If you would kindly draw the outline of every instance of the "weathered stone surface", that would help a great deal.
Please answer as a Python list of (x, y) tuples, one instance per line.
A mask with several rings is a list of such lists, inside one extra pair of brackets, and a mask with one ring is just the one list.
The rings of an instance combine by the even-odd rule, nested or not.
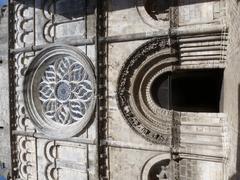
[[(41, 180), (49, 179), (90, 180), (100, 179), (104, 180), (111, 179), (150, 180), (148, 175), (151, 170), (151, 177), (158, 178), (193, 180), (211, 180), (238, 179), (240, 170), (239, 133), (239, 57), (239, 3), (234, 0), (218, 0), (214, 1), (200, 0), (179, 0), (177, 5), (172, 1), (167, 5), (158, 0), (163, 7), (155, 7), (153, 1), (143, 0), (104, 1), (66, 0), (53, 1), (43, 0), (31, 0), (21, 1), (17, 0), (10, 12), (14, 12), (15, 16), (9, 17), (14, 24), (11, 36), (15, 40), (9, 43), (18, 52), (13, 54), (9, 62), (14, 62), (15, 74), (12, 80), (17, 87), (11, 89), (16, 98), (11, 107), (16, 107), (16, 117), (12, 117), (11, 127), (16, 141), (12, 145), (13, 152), (14, 170), (13, 178)], [(96, 103), (86, 125), (80, 133), (70, 134), (64, 138), (60, 136), (50, 137), (43, 131), (36, 128), (33, 122), (35, 117), (29, 116), (29, 111), (35, 107), (26, 108), (24, 93), (28, 93), (23, 85), (26, 74), (33, 71), (29, 65), (37, 63), (35, 58), (42, 48), (54, 43), (75, 46), (90, 58), (96, 82)], [(200, 69), (214, 69), (217, 68), (224, 69), (224, 80), (221, 88), (220, 111), (216, 113), (192, 112), (181, 112), (160, 107), (154, 101), (150, 91), (152, 81), (164, 73)], [(2, 105), (0, 111), (0, 161), (6, 161), (7, 166), (10, 167), (9, 101), (7, 47), (7, 18), (3, 17), (0, 22), (0, 58), (3, 57), (3, 62), (0, 66), (0, 73), (4, 74), (0, 86), (0, 101)], [(168, 143), (157, 142), (153, 140), (157, 135), (150, 137), (151, 132), (141, 127), (145, 125), (153, 132), (167, 133)], [(65, 89), (60, 85), (61, 89), (55, 88), (54, 95), (63, 102), (70, 98), (70, 90), (66, 96), (60, 96), (58, 90)], [(163, 40), (170, 47), (161, 49), (156, 45), (155, 41), (162, 42)], [(85, 110), (72, 107), (76, 114)], [(119, 88), (119, 84), (127, 82), (128, 87)], [(165, 38), (154, 37), (153, 34), (163, 35)], [(121, 105), (125, 100), (129, 101), (128, 106)], [(124, 72), (126, 78), (119, 79)], [(45, 79), (51, 78), (51, 75), (45, 75)], [(134, 112), (134, 116), (124, 112)], [(161, 162), (169, 162), (162, 167)], [(165, 64), (161, 64), (162, 59), (166, 60)], [(97, 3), (101, 7), (96, 11)], [(176, 60), (171, 62), (170, 56)], [(165, 58), (159, 58), (163, 53)], [(163, 124), (166, 120), (169, 125)], [(96, 18), (94, 13), (99, 13)], [(69, 115), (65, 112), (64, 117)], [(135, 129), (139, 128), (136, 134)]]
[(229, 117), (228, 116), (229, 141), (229, 145), (230, 145), (228, 153), (229, 157), (229, 161), (227, 162), (227, 166), (226, 168), (228, 172), (228, 178), (232, 180), (239, 179), (240, 175), (240, 153), (240, 149), (239, 144), (240, 140), (239, 131), (239, 116), (240, 118), (239, 109), (239, 93), (240, 93), (239, 89), (240, 77), (239, 70), (240, 66), (239, 59), (239, 50), (238, 52), (240, 42), (239, 33), (240, 22), (239, 15), (240, 6), (239, 1), (229, 0), (231, 1), (227, 1), (228, 9), (231, 13), (227, 14), (227, 21), (229, 26), (229, 30), (230, 36), (228, 50), (228, 63), (225, 72), (223, 93), (223, 111), (227, 113)]
[(7, 17), (8, 10), (4, 8), (5, 9), (0, 9), (0, 31), (1, 29), (0, 38), (0, 59), (2, 62), (0, 65), (1, 82), (0, 85), (0, 102), (1, 106), (0, 111), (0, 162), (5, 163), (6, 166), (10, 171), (11, 167), (11, 163), (10, 142), (10, 134), (9, 109), (9, 98), (8, 71), (8, 15)]

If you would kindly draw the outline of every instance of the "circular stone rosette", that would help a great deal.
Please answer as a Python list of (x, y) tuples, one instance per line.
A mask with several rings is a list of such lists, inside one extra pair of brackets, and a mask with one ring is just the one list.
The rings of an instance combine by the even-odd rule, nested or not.
[(131, 128), (136, 132), (147, 140), (158, 144), (167, 145), (171, 145), (173, 111), (163, 108), (157, 105), (154, 100), (151, 94), (151, 87), (155, 79), (165, 73), (172, 71), (173, 66), (177, 63), (177, 59), (175, 54), (171, 47), (167, 38), (157, 38), (147, 42), (134, 51), (126, 61), (121, 70), (120, 75), (118, 81), (117, 93), (117, 97), (118, 105), (124, 118)]
[(31, 119), (37, 128), (39, 130), (50, 137), (63, 138), (71, 137), (81, 132), (86, 126), (90, 120), (94, 110), (96, 97), (95, 94), (95, 78), (92, 64), (90, 59), (82, 52), (78, 49), (73, 47), (62, 45), (54, 45), (42, 50), (32, 61), (26, 73), (24, 84), (25, 91), (24, 92), (24, 97), (26, 108)]

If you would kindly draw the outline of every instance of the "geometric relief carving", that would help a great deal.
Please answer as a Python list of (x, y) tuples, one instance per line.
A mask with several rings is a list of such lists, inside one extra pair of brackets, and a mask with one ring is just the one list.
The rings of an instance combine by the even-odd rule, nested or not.
[(166, 72), (172, 71), (173, 67), (177, 62), (177, 59), (170, 46), (167, 38), (157, 38), (147, 42), (137, 49), (127, 60), (121, 70), (120, 75), (118, 81), (117, 96), (118, 104), (123, 115), (125, 119), (132, 129), (147, 140), (156, 143), (166, 145), (171, 145), (172, 127), (172, 120), (173, 116), (172, 111), (162, 108), (154, 102), (151, 93), (151, 87), (155, 79), (161, 75)]
[(48, 42), (53, 42), (54, 36), (54, 28), (53, 21), (54, 17), (53, 8), (54, 10), (53, 6), (54, 2), (53, 0), (44, 0), (42, 11), (43, 11), (43, 17), (45, 18), (45, 22), (44, 26), (42, 30), (43, 30), (43, 36), (47, 43)]
[(34, 12), (34, 8), (31, 8), (34, 6), (32, 1), (30, 1), (24, 2), (27, 4), (22, 4), (24, 3), (17, 1), (19, 2), (16, 2), (15, 10), (16, 16), (15, 31), (16, 31), (15, 35), (16, 45), (14, 46), (18, 47), (29, 46), (34, 44), (34, 30), (33, 32), (34, 26), (33, 16)]
[(44, 146), (44, 152), (47, 163), (44, 168), (46, 176), (48, 180), (65, 179), (79, 179), (83, 180), (88, 179), (87, 162), (88, 157), (87, 154), (87, 150), (86, 145), (81, 145), (73, 143), (57, 141), (47, 141)]
[(26, 115), (25, 111), (25, 107), (23, 101), (24, 97), (23, 96), (23, 86), (24, 76), (26, 69), (33, 57), (33, 53), (20, 53), (15, 56), (16, 62), (15, 60), (16, 73), (15, 79), (16, 91), (16, 115), (17, 117), (16, 122), (17, 126), (16, 128), (17, 130), (26, 131), (34, 131), (35, 129), (35, 128), (30, 120)]
[(44, 74), (40, 83), (39, 92), (40, 97), (45, 115), (54, 121), (63, 124), (71, 124), (82, 119), (86, 112), (89, 107), (92, 98), (93, 92), (93, 86), (89, 78), (88, 74), (85, 70), (81, 64), (67, 56), (63, 56), (58, 59), (53, 63), (49, 65)]
[(83, 130), (91, 118), (95, 104), (95, 79), (93, 70), (93, 66), (90, 59), (82, 52), (76, 48), (63, 45), (53, 45), (40, 52), (32, 61), (27, 70), (24, 82), (24, 100), (27, 111), (30, 118), (39, 130), (49, 136), (61, 138), (71, 137)]
[(52, 180), (59, 179), (58, 174), (58, 170), (56, 166), (56, 147), (57, 149), (55, 142), (53, 141), (48, 141), (45, 145), (44, 150), (46, 158), (48, 162), (45, 168), (45, 173), (48, 180)]
[(27, 137), (19, 136), (17, 139), (17, 150), (18, 156), (17, 154), (18, 160), (18, 169), (17, 167), (19, 177), (21, 177), (18, 179), (37, 179), (36, 168), (37, 170), (36, 163), (36, 157), (35, 155), (36, 151), (35, 146), (36, 148), (35, 139), (31, 137)]

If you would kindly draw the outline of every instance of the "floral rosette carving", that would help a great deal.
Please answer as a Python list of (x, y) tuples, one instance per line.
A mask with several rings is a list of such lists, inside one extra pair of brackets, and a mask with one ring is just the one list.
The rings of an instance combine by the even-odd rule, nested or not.
[(42, 110), (46, 117), (58, 123), (66, 125), (79, 121), (83, 118), (91, 102), (93, 94), (93, 86), (88, 74), (80, 63), (71, 58), (71, 56), (59, 56), (53, 63), (49, 65), (44, 72), (39, 85), (39, 98), (42, 105)]

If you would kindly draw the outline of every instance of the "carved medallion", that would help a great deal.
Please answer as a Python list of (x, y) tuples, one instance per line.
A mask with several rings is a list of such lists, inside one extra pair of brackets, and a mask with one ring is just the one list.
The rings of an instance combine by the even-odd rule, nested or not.
[(44, 73), (39, 86), (39, 93), (40, 101), (42, 102), (43, 110), (46, 116), (56, 122), (63, 124), (70, 124), (81, 120), (85, 114), (88, 108), (92, 98), (93, 92), (93, 86), (88, 74), (82, 65), (78, 62), (73, 59), (69, 56), (61, 56), (51, 64), (48, 67)]
[(166, 72), (172, 71), (173, 66), (178, 61), (168, 43), (168, 39), (158, 38), (148, 42), (144, 44), (135, 51), (127, 60), (121, 70), (120, 75), (118, 81), (118, 85), (117, 96), (118, 104), (124, 117), (131, 128), (146, 139), (152, 142), (165, 145), (171, 145), (171, 138), (172, 134), (171, 129), (172, 125), (173, 111), (162, 108), (156, 104), (152, 97), (151, 93), (151, 87), (155, 79), (160, 76)]
[(90, 59), (84, 55), (81, 51), (75, 48), (67, 46), (58, 45), (56, 46), (52, 46), (40, 52), (33, 60), (28, 69), (24, 83), (26, 89), (25, 96), (25, 103), (29, 113), (29, 115), (34, 123), (41, 131), (50, 136), (57, 137), (70, 137), (80, 132), (87, 124), (93, 112), (95, 103), (95, 80), (93, 70)]

